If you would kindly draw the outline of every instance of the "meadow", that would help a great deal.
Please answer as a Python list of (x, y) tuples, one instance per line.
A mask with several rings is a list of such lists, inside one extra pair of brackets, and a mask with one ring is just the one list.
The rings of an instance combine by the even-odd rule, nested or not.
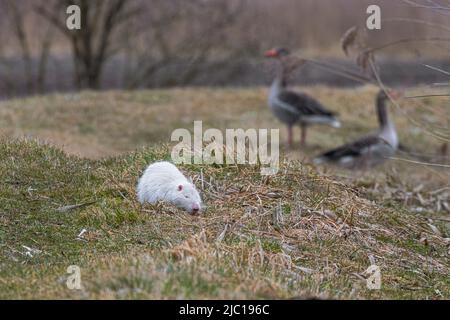
[[(243, 298), (449, 299), (449, 194), (449, 162), (444, 143), (433, 135), (437, 132), (447, 132), (450, 124), (446, 112), (446, 100), (438, 98), (403, 99), (398, 106), (390, 106), (404, 150), (381, 167), (370, 171), (350, 172), (331, 167), (316, 167), (310, 159), (320, 152), (377, 128), (374, 106), (375, 87), (339, 89), (318, 86), (303, 89), (340, 114), (344, 126), (340, 129), (317, 127), (310, 129), (307, 146), (300, 149), (298, 129), (293, 150), (282, 149), (281, 169), (277, 175), (264, 177), (257, 166), (233, 165), (185, 165), (180, 168), (193, 178), (208, 208), (201, 215), (191, 216), (166, 204), (140, 206), (136, 199), (135, 185), (145, 166), (156, 160), (170, 159), (170, 133), (177, 128), (193, 129), (193, 120), (202, 120), (204, 128), (280, 128), (282, 145), (286, 140), (285, 129), (271, 114), (266, 104), (267, 88), (197, 88), (52, 94), (0, 102), (0, 298), (77, 299), (181, 298), (204, 299)], [(366, 270), (373, 263), (381, 268), (382, 285), (380, 291), (366, 288)], [(69, 265), (78, 265), (81, 269), (82, 290), (69, 290), (66, 285)], [(424, 88), (408, 89), (408, 95), (419, 95)]]

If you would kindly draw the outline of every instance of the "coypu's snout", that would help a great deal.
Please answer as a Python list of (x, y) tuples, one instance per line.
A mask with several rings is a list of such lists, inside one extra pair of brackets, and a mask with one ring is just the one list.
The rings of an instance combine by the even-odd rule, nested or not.
[(197, 204), (193, 204), (192, 207), (192, 213), (197, 214), (200, 210), (200, 206)]

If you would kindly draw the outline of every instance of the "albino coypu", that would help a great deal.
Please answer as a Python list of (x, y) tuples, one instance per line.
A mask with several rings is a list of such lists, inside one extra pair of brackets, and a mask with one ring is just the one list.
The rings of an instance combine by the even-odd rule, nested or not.
[(157, 162), (148, 166), (138, 183), (137, 189), (138, 198), (142, 205), (144, 202), (155, 203), (160, 200), (173, 204), (191, 213), (198, 213), (201, 209), (201, 199), (199, 194), (194, 185), (186, 179), (186, 177), (172, 164), (168, 162)]

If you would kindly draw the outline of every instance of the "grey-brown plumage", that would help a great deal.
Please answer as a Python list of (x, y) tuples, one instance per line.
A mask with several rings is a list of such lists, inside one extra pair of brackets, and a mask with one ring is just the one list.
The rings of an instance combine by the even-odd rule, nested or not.
[(278, 98), (282, 101), (294, 107), (298, 112), (299, 116), (299, 120), (302, 121), (302, 117), (315, 116), (334, 117), (336, 114), (328, 110), (321, 104), (316, 100), (308, 95), (303, 93), (298, 93), (287, 90), (284, 90), (279, 93)]
[[(397, 135), (394, 124), (389, 119), (386, 108), (386, 101), (388, 98), (384, 91), (381, 89), (376, 98), (376, 107), (379, 124), (379, 128), (376, 132), (326, 152), (314, 159), (315, 164), (326, 163), (333, 163), (347, 168), (354, 169), (372, 167), (383, 162), (395, 154), (399, 144)], [(399, 96), (394, 91), (390, 94), (394, 97)]]
[(292, 146), (292, 129), (295, 124), (299, 124), (302, 130), (301, 144), (303, 145), (306, 140), (306, 127), (313, 124), (326, 124), (335, 127), (340, 127), (340, 122), (336, 119), (336, 114), (328, 110), (314, 98), (304, 93), (299, 93), (286, 89), (286, 61), (283, 59), (289, 55), (288, 49), (278, 48), (267, 51), (265, 57), (277, 58), (278, 62), (278, 67), (277, 74), (271, 86), (268, 101), (269, 106), (271, 110), (278, 119), (287, 125), (288, 129), (288, 145)]

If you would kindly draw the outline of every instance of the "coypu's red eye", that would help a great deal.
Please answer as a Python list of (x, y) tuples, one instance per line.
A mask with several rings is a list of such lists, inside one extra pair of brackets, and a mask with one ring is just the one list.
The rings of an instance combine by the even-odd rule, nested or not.
[(183, 190), (183, 186), (181, 185), (178, 186), (178, 191), (182, 191)]

